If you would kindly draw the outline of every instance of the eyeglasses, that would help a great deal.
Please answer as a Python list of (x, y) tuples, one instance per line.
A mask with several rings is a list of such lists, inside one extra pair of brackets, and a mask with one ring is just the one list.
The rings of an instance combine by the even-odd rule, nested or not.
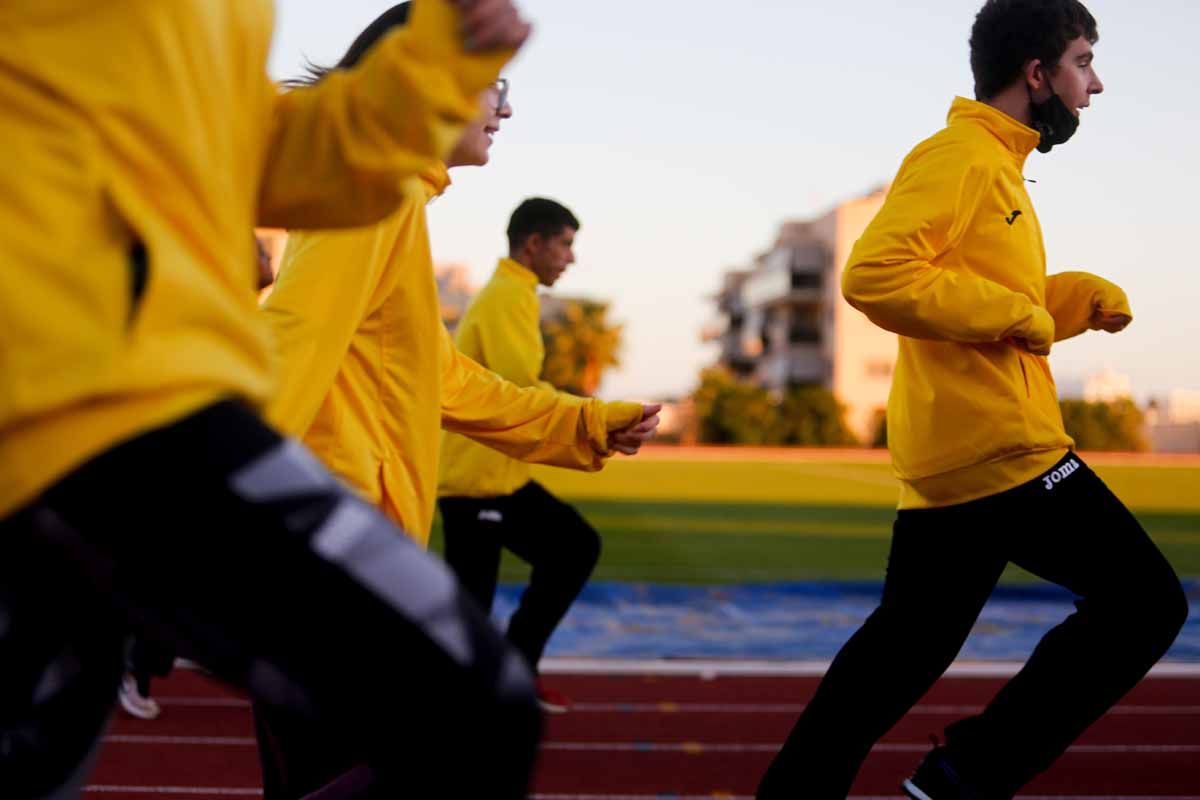
[(509, 88), (509, 84), (508, 80), (504, 78), (500, 78), (490, 87), (497, 93), (497, 98), (495, 106), (495, 113), (498, 115), (502, 114), (503, 110), (507, 103)]

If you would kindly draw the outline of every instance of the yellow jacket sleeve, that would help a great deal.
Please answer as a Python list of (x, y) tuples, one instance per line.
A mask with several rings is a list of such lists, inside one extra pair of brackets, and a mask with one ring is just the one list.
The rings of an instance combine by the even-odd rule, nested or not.
[(465, 435), (519, 460), (587, 470), (599, 470), (609, 452), (607, 433), (627, 427), (641, 419), (642, 409), (639, 404), (626, 402), (607, 403), (599, 400), (574, 397), (537, 386), (519, 387), (483, 367), (457, 350), (443, 327), (440, 345), (443, 357), (442, 396), (442, 424), (446, 430)]
[(402, 219), (417, 201), (407, 201), (396, 215), (383, 224), (344, 231), (296, 232), (290, 237), (273, 291), (263, 303), (275, 345), (277, 389), (266, 410), (267, 420), (287, 435), (302, 436), (310, 427), (334, 381), (357, 328), (367, 313), (373, 298), (386, 291), (380, 284)]
[(1046, 306), (1055, 321), (1056, 341), (1066, 340), (1098, 327), (1092, 323), (1096, 313), (1120, 314), (1133, 318), (1126, 294), (1120, 287), (1100, 277), (1084, 272), (1072, 271), (1049, 276), (1046, 285)]
[(961, 165), (961, 154), (947, 146), (910, 157), (918, 160), (905, 165), (882, 208), (853, 249), (843, 275), (842, 288), (846, 300), (882, 328), (907, 337), (968, 343), (996, 342), (1011, 337), (1049, 343), (1053, 337), (1053, 321), (1047, 312), (1025, 295), (978, 276), (937, 266), (933, 262), (960, 243), (991, 179), (986, 168)]
[(537, 386), (557, 391), (556, 387), (539, 378), (544, 358), (544, 344), (541, 336), (535, 294), (526, 302), (521, 301), (527, 298), (512, 298), (512, 305), (493, 302), (480, 305), (475, 309), (478, 315), (471, 327), (471, 334), (475, 337), (474, 348), (480, 355), (479, 362), (498, 375), (520, 387)]
[(334, 71), (317, 85), (280, 94), (269, 80), (264, 89), (276, 95), (266, 147), (266, 161), (260, 182), (259, 224), (280, 227), (339, 227), (371, 223), (385, 216), (400, 201), (402, 179), (450, 153), (465, 125), (479, 116), (479, 95), (496, 77), (513, 52), (466, 53), (458, 31), (459, 17), (446, 0), (415, 0), (410, 23), (382, 39), (354, 70)]

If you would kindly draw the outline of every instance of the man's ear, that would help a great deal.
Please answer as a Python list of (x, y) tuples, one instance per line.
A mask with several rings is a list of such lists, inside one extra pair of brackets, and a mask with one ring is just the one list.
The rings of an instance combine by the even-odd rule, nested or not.
[(1040, 59), (1033, 59), (1025, 63), (1022, 74), (1027, 86), (1032, 92), (1039, 92), (1046, 86), (1046, 71)]
[(526, 239), (523, 248), (527, 248), (532, 252), (540, 252), (546, 246), (546, 237), (539, 232), (533, 232)]

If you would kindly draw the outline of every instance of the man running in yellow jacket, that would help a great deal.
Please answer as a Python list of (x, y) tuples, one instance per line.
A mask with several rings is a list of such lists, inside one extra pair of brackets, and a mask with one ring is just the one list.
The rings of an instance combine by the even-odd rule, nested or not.
[[(513, 112), (507, 101), (507, 85), (502, 81), (481, 94), (478, 114), (444, 164), (439, 161), (403, 185), (405, 200), (395, 213), (373, 226), (346, 231), (295, 231), (290, 235), (273, 291), (263, 307), (275, 335), (281, 388), (267, 414), (282, 430), (299, 436), (337, 474), (423, 545), (428, 540), (435, 505), (441, 428), (460, 432), (517, 458), (588, 470), (598, 470), (614, 450), (633, 454), (657, 427), (657, 406), (569, 397), (543, 388), (514, 386), (457, 351), (441, 319), (426, 220), (426, 204), (449, 187), (448, 167), (487, 164), (492, 138)], [(311, 791), (340, 760), (332, 733), (259, 709), (265, 735), (275, 743), (276, 763), (266, 765), (269, 774), (278, 770), (284, 798)], [(338, 67), (352, 67), (361, 41), (382, 34), (384, 27), (368, 27)], [(403, 25), (405, 3), (388, 11), (389, 25)], [(313, 75), (319, 85), (339, 74), (340, 69)]]
[(946, 745), (934, 748), (902, 788), (912, 799), (1007, 798), (1061, 755), (1075, 738), (1133, 686), (1166, 651), (1187, 616), (1187, 603), (1177, 577), (1138, 522), (1071, 448), (1046, 357), (1054, 343), (1096, 328), (1116, 333), (1132, 320), (1128, 302), (1119, 287), (1085, 272), (1046, 275), (1041, 229), (1023, 175), (1027, 155), (1064, 144), (1077, 129), (1081, 110), (1104, 89), (1092, 64), (1097, 22), (1078, 0), (989, 0), (977, 16), (970, 41), (977, 100), (955, 99), (946, 128), (916, 147), (905, 159), (881, 211), (855, 246), (843, 276), (846, 299), (881, 327), (899, 333), (899, 355), (888, 411), (889, 446), (902, 489), (881, 605), (841, 650), (759, 786), (758, 798), (844, 798), (870, 748), (925, 693), (954, 659), (1003, 570), (1011, 562), (1078, 595), (1077, 611), (1043, 638), (1026, 664), (981, 713), (946, 728)]
[[(29, 0), (0, 7), (0, 131), (0, 507), (0, 794), (6, 798), (75, 797), (86, 779), (88, 759), (116, 698), (126, 636), (132, 632), (177, 649), (258, 698), (338, 729), (364, 768), (352, 776), (359, 793), (473, 796), (476, 782), (456, 768), (465, 749), (491, 767), (489, 794), (523, 798), (540, 720), (524, 663), (458, 589), (449, 571), (398, 535), (386, 519), (344, 489), (295, 442), (284, 440), (259, 419), (259, 410), (273, 391), (267, 331), (256, 304), (253, 225), (368, 225), (397, 207), (403, 180), (446, 156), (477, 111), (477, 98), (529, 31), (508, 0), (420, 0), (411, 29), (382, 40), (360, 66), (318, 87), (281, 96), (266, 74), (273, 8), (267, 0), (208, 0), (204, 2)], [(474, 717), (467, 730), (445, 724), (447, 696)], [(386, 639), (342, 624), (348, 616), (395, 632)], [(375, 580), (381, 564), (419, 590)], [(434, 703), (420, 690), (431, 679), (450, 687)]]
[[(532, 478), (529, 465), (458, 435), (447, 433), (443, 436), (439, 490), (447, 562), (486, 612), (492, 608), (502, 548), (511, 550), (533, 567), (530, 583), (508, 625), (507, 635), (535, 670), (551, 635), (587, 581), (599, 557), (601, 544), (598, 534), (574, 508), (556, 498)], [(470, 304), (457, 328), (455, 342), (461, 352), (517, 385), (554, 387), (540, 380), (545, 355), (539, 322), (538, 285), (551, 287), (574, 260), (573, 245), (580, 223), (572, 212), (552, 199), (532, 198), (520, 203), (508, 223), (509, 256), (500, 260), (494, 274)], [(538, 682), (538, 698), (544, 711), (566, 712), (570, 700)]]

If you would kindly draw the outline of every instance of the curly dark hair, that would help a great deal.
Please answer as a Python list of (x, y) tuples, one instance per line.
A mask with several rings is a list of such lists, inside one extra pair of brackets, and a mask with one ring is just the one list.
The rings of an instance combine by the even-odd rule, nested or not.
[(1080, 0), (988, 0), (975, 19), (969, 42), (976, 97), (985, 100), (992, 98), (1019, 77), (1026, 63), (1038, 59), (1051, 71), (1056, 69), (1070, 42), (1082, 36), (1094, 45), (1099, 39), (1096, 20)]
[(406, 1), (393, 6), (382, 13), (358, 35), (342, 58), (332, 67), (321, 66), (307, 60), (303, 75), (283, 81), (283, 85), (289, 88), (296, 88), (316, 84), (334, 69), (350, 69), (357, 65), (376, 42), (394, 29), (406, 25), (410, 14), (411, 2)]

